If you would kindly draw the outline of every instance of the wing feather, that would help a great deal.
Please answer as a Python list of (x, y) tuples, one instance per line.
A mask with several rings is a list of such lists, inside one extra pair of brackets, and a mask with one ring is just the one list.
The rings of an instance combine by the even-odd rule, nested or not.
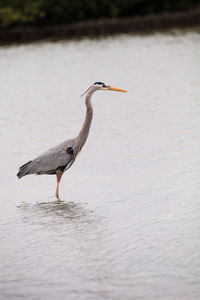
[(29, 174), (43, 174), (54, 171), (59, 167), (61, 167), (65, 166), (69, 164), (71, 167), (72, 163), (69, 162), (75, 159), (70, 158), (72, 157), (63, 149), (66, 147), (73, 147), (72, 139), (68, 141), (63, 143), (55, 147), (51, 148), (39, 156), (32, 160), (28, 167), (27, 172)]

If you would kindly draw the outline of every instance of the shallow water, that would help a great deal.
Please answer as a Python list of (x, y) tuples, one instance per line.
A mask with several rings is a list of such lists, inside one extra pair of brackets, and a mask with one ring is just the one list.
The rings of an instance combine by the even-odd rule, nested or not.
[[(178, 32), (138, 36), (125, 35), (91, 40), (87, 39), (53, 43), (49, 42), (0, 48), (1, 85), (0, 98), (1, 157), (0, 264), (0, 299), (53, 299), (96, 299), (128, 299), (198, 299), (200, 292), (200, 200), (199, 114), (200, 110), (200, 37), (198, 32)], [(79, 97), (93, 81), (101, 81), (128, 90), (127, 94), (111, 92), (98, 92), (92, 98), (95, 114), (88, 140), (76, 162), (64, 175), (60, 186), (61, 202), (56, 201), (54, 195), (56, 184), (55, 176), (27, 176), (18, 181), (16, 174), (19, 166), (54, 145), (77, 135), (82, 124), (85, 112), (84, 99)]]

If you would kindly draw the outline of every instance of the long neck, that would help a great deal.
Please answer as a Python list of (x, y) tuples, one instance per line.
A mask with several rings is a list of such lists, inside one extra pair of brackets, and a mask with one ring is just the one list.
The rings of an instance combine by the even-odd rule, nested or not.
[(76, 139), (76, 145), (78, 145), (77, 153), (78, 152), (82, 149), (82, 148), (86, 141), (89, 133), (91, 123), (93, 115), (93, 109), (91, 103), (91, 97), (92, 93), (90, 92), (88, 92), (86, 96), (85, 102), (86, 106), (86, 116), (83, 125), (79, 134)]

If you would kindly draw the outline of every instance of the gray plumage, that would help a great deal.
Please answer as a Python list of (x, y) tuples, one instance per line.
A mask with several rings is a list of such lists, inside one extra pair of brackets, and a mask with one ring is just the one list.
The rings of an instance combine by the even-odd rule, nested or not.
[(68, 155), (64, 149), (65, 148), (71, 147), (73, 148), (75, 143), (75, 139), (71, 139), (64, 142), (56, 146), (49, 149), (34, 159), (27, 163), (21, 166), (17, 175), (19, 179), (20, 178), (26, 175), (31, 174), (35, 174), (39, 175), (46, 174), (55, 174), (57, 169), (60, 167), (61, 168), (65, 166), (64, 171), (66, 171), (73, 163), (75, 159), (75, 157), (71, 158), (69, 154)]
[[(64, 142), (56, 146), (49, 149), (45, 152), (34, 159), (21, 166), (17, 174), (18, 178), (31, 174), (36, 174), (40, 175), (45, 174), (57, 174), (57, 184), (56, 195), (59, 199), (58, 193), (60, 180), (63, 173), (72, 166), (78, 154), (81, 150), (86, 141), (88, 136), (93, 115), (93, 109), (91, 103), (91, 95), (97, 90), (112, 90), (124, 92), (126, 91), (109, 86), (104, 83), (100, 82), (95, 82), (86, 92), (86, 97), (85, 101), (86, 107), (86, 116), (81, 130), (79, 134), (76, 138), (67, 140)], [(69, 154), (66, 150), (70, 147), (70, 151)]]

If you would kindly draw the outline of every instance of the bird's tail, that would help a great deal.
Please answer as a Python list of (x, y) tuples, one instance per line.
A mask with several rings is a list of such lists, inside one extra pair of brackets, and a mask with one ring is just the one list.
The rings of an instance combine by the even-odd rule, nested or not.
[(30, 164), (32, 161), (30, 161), (20, 167), (19, 170), (18, 174), (17, 172), (17, 176), (20, 180), (20, 178), (28, 174), (28, 168)]

